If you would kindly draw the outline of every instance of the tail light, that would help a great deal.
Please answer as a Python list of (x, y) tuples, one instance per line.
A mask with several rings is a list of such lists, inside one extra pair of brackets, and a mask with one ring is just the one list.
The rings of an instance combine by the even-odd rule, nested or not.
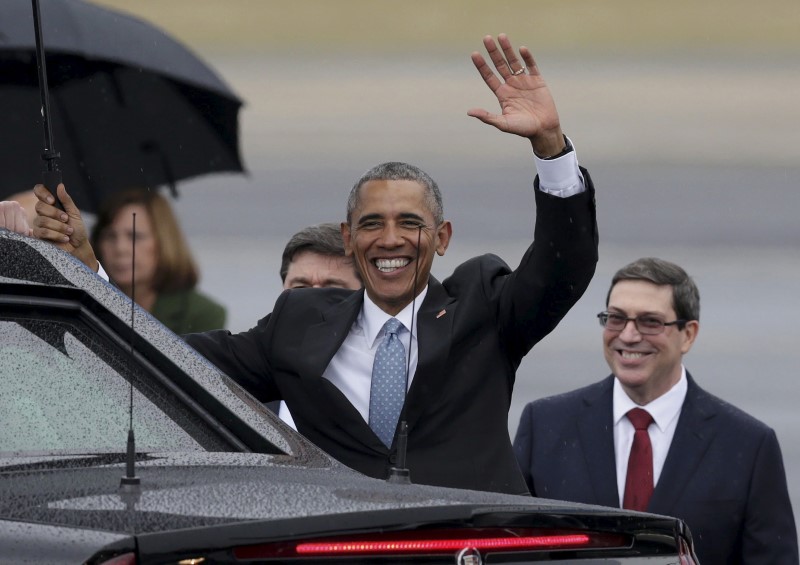
[(97, 564), (99, 565), (137, 565), (136, 554), (132, 552), (115, 556), (107, 560), (102, 561)]
[(698, 562), (691, 543), (687, 542), (685, 538), (681, 537), (679, 547), (679, 559), (680, 565), (699, 565), (699, 560)]
[(431, 555), (451, 553), (466, 549), (472, 549), (485, 553), (570, 549), (587, 549), (631, 546), (632, 540), (627, 536), (619, 534), (553, 531), (544, 532), (540, 530), (518, 528), (514, 529), (471, 529), (374, 533), (359, 535), (242, 546), (234, 549), (234, 556), (240, 560), (301, 557), (369, 557), (406, 555)]

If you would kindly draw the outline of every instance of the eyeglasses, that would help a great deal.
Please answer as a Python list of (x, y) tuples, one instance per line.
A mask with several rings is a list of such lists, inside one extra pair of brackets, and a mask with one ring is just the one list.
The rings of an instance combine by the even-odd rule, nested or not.
[(640, 334), (647, 335), (657, 335), (663, 333), (666, 326), (677, 325), (681, 331), (688, 320), (677, 320), (670, 322), (666, 322), (660, 318), (652, 315), (642, 315), (635, 317), (627, 317), (618, 313), (604, 311), (597, 315), (601, 326), (611, 331), (623, 331), (627, 325), (629, 321), (634, 321), (637, 330)]

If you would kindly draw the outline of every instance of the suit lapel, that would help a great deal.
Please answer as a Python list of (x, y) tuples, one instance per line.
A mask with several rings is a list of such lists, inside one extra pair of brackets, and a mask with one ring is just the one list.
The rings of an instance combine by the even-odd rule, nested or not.
[(336, 427), (354, 438), (364, 446), (380, 453), (386, 453), (387, 449), (374, 433), (358, 411), (340, 390), (332, 383), (322, 377), (326, 368), (345, 340), (362, 307), (364, 291), (354, 293), (344, 301), (333, 305), (322, 313), (322, 321), (309, 327), (305, 334), (301, 350), (304, 354), (302, 359), (297, 360), (300, 378), (303, 383), (305, 391), (315, 401), (309, 404), (312, 410), (319, 410), (317, 414), (311, 413), (307, 415), (310, 420), (316, 420), (324, 414), (326, 425), (334, 421)]
[(439, 394), (444, 383), (442, 375), (446, 373), (445, 368), (448, 361), (457, 304), (453, 298), (449, 296), (443, 286), (434, 277), (430, 277), (428, 290), (425, 299), (418, 312), (416, 320), (417, 328), (415, 332), (418, 337), (418, 364), (403, 411), (410, 430), (422, 415), (425, 406), (429, 406), (429, 399)]
[(698, 386), (687, 372), (688, 388), (673, 438), (659, 479), (648, 507), (649, 511), (668, 514), (688, 483), (716, 434), (716, 427), (712, 424), (717, 412), (714, 407), (708, 400), (707, 394)]
[[(387, 451), (383, 445), (354, 407), (335, 386), (320, 378), (348, 334), (363, 305), (363, 291), (354, 294), (323, 312), (323, 320), (309, 328), (304, 337), (303, 346), (304, 358), (298, 360), (299, 374), (304, 381), (319, 379), (319, 383), (311, 389), (325, 391), (320, 400), (327, 400), (326, 412), (338, 411), (338, 420), (350, 422), (348, 429), (366, 445), (380, 451)], [(448, 360), (457, 303), (447, 293), (443, 286), (431, 275), (426, 297), (417, 314), (415, 332), (418, 337), (418, 359), (417, 368), (403, 410), (403, 414), (411, 430), (420, 418), (432, 395), (439, 394), (444, 383), (442, 376)]]
[(583, 399), (584, 406), (579, 417), (578, 426), (581, 445), (585, 456), (586, 473), (596, 499), (595, 504), (620, 508), (616, 474), (616, 465), (613, 432), (613, 375), (602, 382), (600, 389), (591, 389)]
[(301, 350), (304, 354), (303, 358), (296, 361), (301, 368), (300, 375), (303, 379), (321, 377), (333, 357), (339, 349), (348, 334), (362, 307), (364, 294), (363, 290), (359, 292), (355, 292), (345, 300), (334, 305), (322, 312), (323, 321), (309, 327), (305, 334)]

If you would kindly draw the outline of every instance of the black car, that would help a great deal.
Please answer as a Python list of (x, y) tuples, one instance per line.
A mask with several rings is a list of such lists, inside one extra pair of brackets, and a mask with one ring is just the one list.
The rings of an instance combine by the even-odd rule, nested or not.
[(151, 316), (67, 254), (46, 243), (0, 230), (0, 563), (180, 564), (241, 563), (441, 563), (469, 565), (530, 562), (696, 564), (689, 532), (680, 519), (534, 498), (374, 480), (344, 467), (288, 427)]

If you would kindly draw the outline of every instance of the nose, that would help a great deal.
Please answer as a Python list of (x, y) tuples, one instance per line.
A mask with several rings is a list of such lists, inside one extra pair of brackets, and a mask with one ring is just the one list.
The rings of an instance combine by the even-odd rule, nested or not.
[(626, 321), (624, 328), (620, 332), (620, 339), (627, 342), (632, 342), (641, 340), (641, 335), (636, 325), (635, 320), (631, 319)]
[(388, 222), (384, 228), (382, 233), (381, 242), (384, 247), (398, 247), (403, 245), (403, 239), (399, 230), (393, 222)]
[(121, 236), (116, 236), (113, 241), (113, 247), (116, 253), (125, 253), (129, 252), (132, 247), (131, 243), (127, 237)]

